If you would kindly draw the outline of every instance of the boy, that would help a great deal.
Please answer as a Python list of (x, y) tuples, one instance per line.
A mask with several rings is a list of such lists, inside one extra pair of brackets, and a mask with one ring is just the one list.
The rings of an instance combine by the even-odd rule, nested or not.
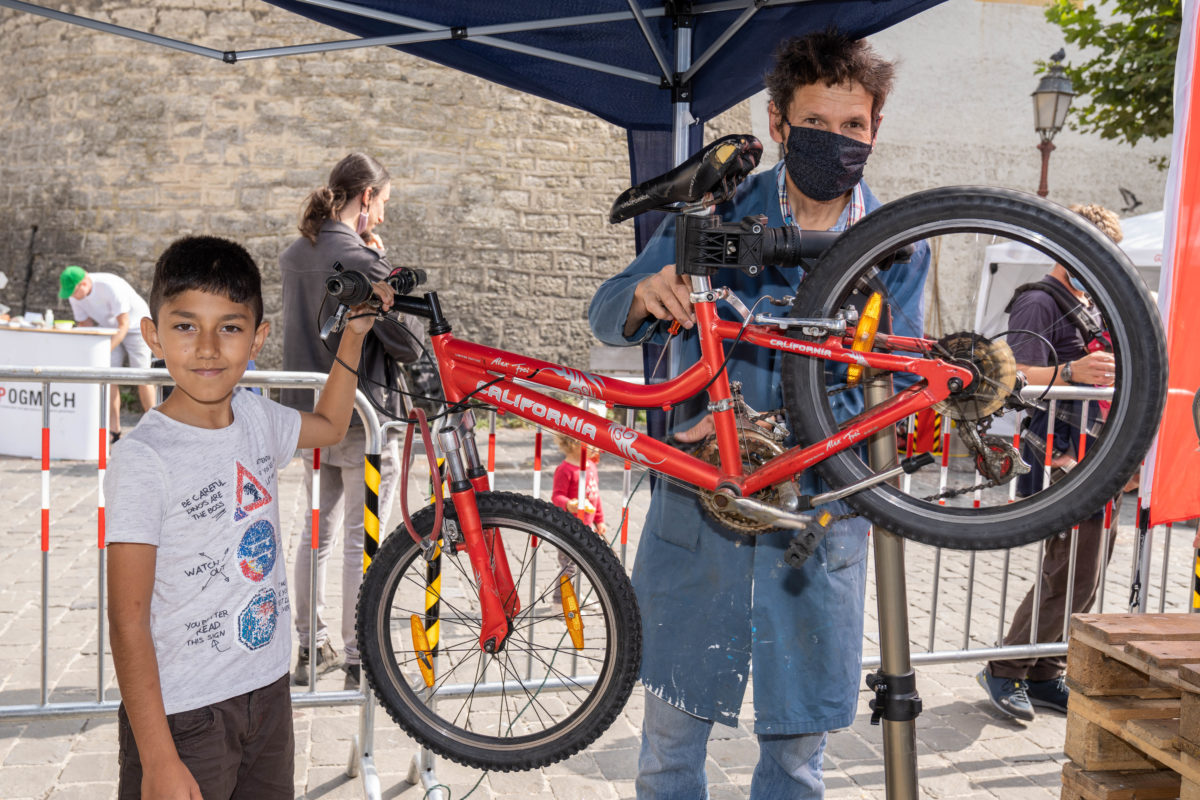
[[(142, 336), (176, 381), (176, 390), (116, 446), (105, 480), (108, 520), (108, 611), (113, 658), (123, 700), (119, 715), (119, 798), (293, 798), (293, 736), (289, 689), (290, 614), (279, 528), (276, 471), (297, 449), (327, 446), (342, 440), (351, 417), (362, 341), (375, 317), (365, 306), (354, 308), (337, 352), (343, 367), (335, 363), (313, 413), (301, 413), (235, 387), (267, 336), (269, 323), (262, 321), (261, 273), (248, 253), (236, 243), (213, 237), (189, 237), (172, 243), (157, 262), (150, 302), (150, 318), (141, 320)], [(384, 284), (375, 284), (385, 310), (392, 304), (392, 291)]]

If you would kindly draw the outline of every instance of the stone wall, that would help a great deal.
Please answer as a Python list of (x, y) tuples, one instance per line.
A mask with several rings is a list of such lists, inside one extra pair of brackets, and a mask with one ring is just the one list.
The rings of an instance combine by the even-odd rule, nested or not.
[[(632, 225), (609, 226), (606, 209), (629, 181), (624, 131), (579, 111), (517, 93), (389, 49), (376, 48), (228, 64), (9, 10), (0, 10), (0, 40), (8, 58), (0, 94), (0, 266), (11, 280), (0, 301), (20, 311), (32, 252), (27, 308), (69, 315), (66, 301), (57, 301), (57, 274), (68, 263), (121, 274), (148, 294), (155, 257), (175, 237), (196, 232), (225, 235), (244, 243), (259, 262), (267, 281), (267, 317), (279, 319), (277, 255), (294, 237), (303, 200), (345, 153), (360, 149), (376, 156), (394, 177), (386, 221), (379, 229), (393, 263), (425, 267), (461, 335), (510, 344), (542, 357), (585, 367), (592, 338), (586, 324), (586, 305), (597, 283), (623, 268), (633, 255)], [(346, 37), (256, 0), (134, 3), (104, 1), (62, 6), (66, 11), (223, 50), (258, 48)], [(281, 338), (275, 333), (261, 361), (276, 366)], [(729, 117), (748, 129), (745, 106)]]
[[(576, 110), (511, 91), (392, 50), (377, 48), (241, 62), (232, 65), (0, 8), (0, 47), (6, 58), (0, 87), (0, 269), (11, 279), (0, 303), (66, 316), (67, 303), (57, 300), (57, 273), (68, 263), (121, 274), (147, 293), (155, 257), (174, 237), (194, 233), (224, 234), (247, 245), (267, 277), (267, 316), (277, 322), (280, 311), (276, 257), (292, 238), (306, 192), (323, 183), (332, 164), (353, 149), (373, 153), (393, 174), (393, 192), (381, 233), (393, 262), (428, 269), (460, 334), (583, 367), (593, 340), (586, 324), (586, 305), (598, 282), (622, 269), (633, 255), (632, 224), (608, 225), (606, 209), (629, 180), (624, 132)], [(1033, 190), (1038, 174), (1029, 94), (1036, 84), (1032, 62), (1056, 49), (1061, 35), (1044, 23), (1037, 4), (955, 0), (875, 37), (881, 51), (900, 60), (899, 79), (867, 177), (885, 201), (930, 185), (988, 182)], [(256, 0), (80, 0), (52, 4), (62, 10), (222, 50), (241, 50), (346, 37)], [(1160, 207), (1164, 176), (1146, 163), (1166, 146), (1130, 148), (1069, 132), (1061, 134), (1051, 173), (1052, 198), (1115, 203), (1117, 183), (1135, 190), (1149, 209)], [(743, 103), (710, 125), (705, 138), (751, 129), (752, 103)], [(267, 367), (278, 365), (278, 331), (260, 361)], [(954, 307), (973, 308), (971, 288), (962, 286)]]

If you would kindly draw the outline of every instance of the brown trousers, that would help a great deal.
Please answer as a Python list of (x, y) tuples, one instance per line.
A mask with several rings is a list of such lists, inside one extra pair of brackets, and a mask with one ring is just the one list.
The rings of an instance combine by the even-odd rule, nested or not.
[[(1036, 638), (1031, 636), (1032, 615), (1035, 587), (1032, 586), (1015, 613), (1011, 626), (1002, 643), (1007, 646), (1035, 643), (1061, 642), (1064, 623), (1067, 613), (1085, 613), (1090, 609), (1097, 595), (1104, 565), (1111, 557), (1116, 536), (1121, 497), (1120, 492), (1113, 500), (1112, 526), (1105, 532), (1102, 514), (1079, 524), (1078, 531), (1074, 587), (1069, 610), (1066, 605), (1071, 548), (1070, 533), (1056, 534), (1046, 541), (1040, 578), (1041, 588)], [(1036, 681), (1051, 680), (1065, 674), (1066, 656), (1046, 657), (990, 661), (988, 667), (994, 677)]]
[[(180, 757), (198, 783), (204, 800), (292, 800), (294, 796), (294, 737), (288, 674), (284, 674), (279, 680), (262, 688), (204, 707), (169, 715), (167, 720)], [(141, 800), (142, 766), (131, 727), (122, 704), (118, 714), (119, 766), (118, 800)]]

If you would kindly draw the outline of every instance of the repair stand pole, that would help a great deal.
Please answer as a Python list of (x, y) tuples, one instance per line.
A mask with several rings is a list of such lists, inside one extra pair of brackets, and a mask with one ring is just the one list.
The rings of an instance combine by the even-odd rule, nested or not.
[[(915, 676), (911, 668), (903, 540), (894, 534), (874, 525), (873, 532), (881, 663), (879, 671), (867, 677), (867, 683), (876, 693), (872, 722), (877, 723), (882, 717), (886, 799), (891, 800), (918, 800), (915, 736), (915, 718), (920, 712), (921, 704), (916, 692)], [(897, 459), (897, 445), (894, 427), (889, 427), (872, 437), (869, 452), (872, 469), (879, 471), (895, 466)], [(887, 399), (892, 393), (890, 379), (878, 383), (868, 380), (865, 391), (867, 408)]]

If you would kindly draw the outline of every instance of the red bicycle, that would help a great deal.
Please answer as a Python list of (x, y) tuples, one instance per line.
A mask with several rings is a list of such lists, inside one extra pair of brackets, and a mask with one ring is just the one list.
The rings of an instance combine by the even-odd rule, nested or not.
[[(473, 434), (472, 404), (492, 407), (595, 446), (694, 490), (708, 514), (739, 533), (794, 532), (790, 556), (799, 562), (812, 552), (841, 501), (876, 524), (915, 541), (961, 549), (1011, 548), (1063, 530), (1102, 507), (1139, 465), (1157, 426), (1165, 396), (1165, 340), (1156, 311), (1126, 257), (1101, 233), (1061, 207), (1022, 193), (988, 188), (944, 188), (919, 193), (881, 207), (829, 244), (830, 234), (766, 229), (754, 218), (730, 224), (700, 212), (727, 199), (755, 165), (762, 147), (751, 136), (720, 139), (668, 174), (625, 193), (613, 208), (616, 220), (656, 207), (682, 212), (678, 270), (689, 275), (703, 357), (676, 377), (654, 385), (634, 384), (456, 338), (435, 293), (406, 297), (423, 276), (417, 270), (398, 270), (396, 308), (426, 318), (448, 406), (438, 429), (452, 504), (416, 513), (411, 537), (401, 527), (381, 544), (365, 577), (358, 603), (360, 647), (370, 685), (396, 722), (432, 750), (467, 765), (498, 770), (533, 768), (567, 757), (593, 741), (616, 717), (637, 678), (641, 637), (636, 599), (622, 567), (606, 544), (568, 513), (524, 495), (490, 491)], [(1025, 468), (1015, 419), (1041, 402), (1020, 397), (1023, 385), (1004, 334), (987, 336), (964, 323), (933, 339), (890, 335), (886, 322), (905, 312), (889, 298), (881, 276), (913, 242), (934, 241), (939, 281), (959, 267), (977, 277), (982, 247), (1000, 241), (1025, 243), (1082, 279), (1111, 333), (1117, 368), (1111, 404), (1102, 420), (1084, 410), (1090, 435), (1071, 472), (1033, 495), (1013, 500), (1008, 485)], [(539, 391), (552, 390), (622, 408), (669, 408), (706, 390), (716, 435), (707, 446), (689, 452)], [(934, 459), (917, 453), (882, 471), (869, 464), (863, 444), (872, 436), (925, 409), (934, 409), (955, 428), (943, 445), (958, 455), (948, 467), (924, 469)], [(736, 268), (755, 276), (765, 263), (797, 263), (822, 249), (797, 298), (769, 298), (787, 312), (777, 315), (752, 309), (712, 280), (719, 269)], [(782, 353), (784, 409), (751, 410), (726, 374), (726, 342)], [(836, 417), (832, 397), (874, 383), (886, 396), (847, 420)], [(346, 306), (359, 301), (366, 279), (340, 272), (328, 287)], [(796, 476), (815, 468), (831, 489), (813, 496), (801, 495)], [(944, 286), (933, 285), (924, 300), (928, 319)], [(736, 320), (717, 316), (721, 302), (730, 303)]]

